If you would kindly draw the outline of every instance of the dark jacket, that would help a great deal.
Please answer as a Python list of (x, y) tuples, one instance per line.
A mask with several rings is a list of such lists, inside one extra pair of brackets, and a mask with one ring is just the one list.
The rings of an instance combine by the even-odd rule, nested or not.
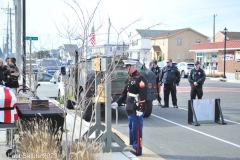
[(2, 66), (0, 66), (0, 85), (4, 85), (3, 82), (4, 81), (5, 83), (4, 70)]
[[(124, 89), (121, 95), (117, 101), (115, 102), (117, 102), (119, 106), (125, 101), (126, 101), (126, 110), (127, 114), (136, 114), (136, 110), (141, 111), (139, 112), (144, 112), (146, 111), (145, 102), (147, 99), (147, 81), (137, 70), (130, 75), (129, 76), (125, 84), (126, 84)], [(134, 94), (138, 94), (138, 102), (136, 102), (134, 97), (129, 96), (129, 93)]]
[(204, 83), (206, 76), (205, 72), (204, 70), (200, 68), (197, 70), (194, 68), (193, 68), (190, 73), (188, 77), (188, 80), (191, 86), (193, 86), (193, 83), (196, 82), (197, 82), (198, 86), (195, 87), (202, 87), (202, 86)]
[[(13, 66), (9, 66), (10, 68), (11, 69), (4, 72), (5, 78), (5, 83), (6, 81), (5, 86), (6, 86), (10, 88), (17, 88), (19, 87), (18, 78), (20, 76), (15, 76), (11, 75), (11, 73), (15, 73), (18, 72), (19, 74), (19, 70), (16, 65), (11, 65)], [(10, 75), (10, 77), (9, 79), (7, 75)]]
[(159, 75), (161, 71), (160, 67), (157, 66), (156, 68), (152, 67), (151, 70), (151, 71), (155, 73), (156, 77), (156, 82), (159, 83)]
[(170, 67), (167, 66), (163, 67), (163, 68), (160, 73), (159, 77), (159, 81), (165, 84), (179, 84), (180, 80), (180, 73), (178, 69), (178, 68), (173, 65)]

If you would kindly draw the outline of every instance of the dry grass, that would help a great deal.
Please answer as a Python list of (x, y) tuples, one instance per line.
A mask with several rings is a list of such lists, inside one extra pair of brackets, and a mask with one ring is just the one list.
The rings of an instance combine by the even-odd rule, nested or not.
[(98, 159), (96, 155), (100, 153), (102, 153), (102, 145), (98, 142), (88, 142), (89, 145), (88, 146), (85, 153), (84, 157), (83, 158), (84, 151), (86, 147), (86, 139), (85, 141), (84, 139), (79, 142), (76, 142), (70, 145), (68, 145), (67, 150), (68, 155), (67, 156), (69, 160), (96, 160)]
[(223, 74), (207, 74), (206, 77), (208, 77), (219, 78), (223, 77)]
[(62, 135), (61, 129), (57, 129), (57, 127), (52, 127), (52, 122), (47, 119), (43, 119), (42, 117), (37, 119), (32, 119), (32, 121), (21, 121), (20, 125), (20, 129), (19, 136), (20, 136), (19, 141), (20, 154), (22, 155), (22, 160), (28, 160), (32, 159), (37, 160), (66, 160), (64, 159), (73, 160), (97, 160), (97, 154), (102, 153), (102, 147), (101, 143), (97, 142), (89, 142), (86, 151), (85, 151), (86, 145), (86, 140), (84, 139), (78, 142), (74, 142), (73, 144), (65, 142), (68, 144), (66, 148), (62, 148), (62, 143), (59, 141), (61, 138), (61, 133)]
[(21, 154), (23, 159), (28, 159), (43, 160), (41, 159), (48, 160), (55, 160), (62, 159), (60, 151), (61, 147), (61, 142), (59, 141), (61, 138), (61, 130), (56, 127), (52, 128), (52, 122), (47, 119), (39, 118), (37, 119), (33, 119), (31, 122), (27, 121), (22, 122), (20, 126), (20, 130), (19, 134), (20, 138), (19, 140), (20, 154)]

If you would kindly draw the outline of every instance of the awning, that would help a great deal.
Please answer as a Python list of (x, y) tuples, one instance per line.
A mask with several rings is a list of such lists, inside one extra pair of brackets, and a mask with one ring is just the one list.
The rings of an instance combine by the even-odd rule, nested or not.
[[(214, 43), (205, 43), (195, 44), (188, 50), (191, 52), (214, 52), (223, 51), (224, 49), (224, 42), (216, 42)], [(227, 41), (226, 44), (226, 50), (240, 50), (240, 40), (235, 40), (231, 41)]]

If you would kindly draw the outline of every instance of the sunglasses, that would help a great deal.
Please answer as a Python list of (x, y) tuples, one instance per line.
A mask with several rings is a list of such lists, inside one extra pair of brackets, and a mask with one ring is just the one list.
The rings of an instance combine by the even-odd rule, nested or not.
[(170, 62), (165, 62), (168, 63)]

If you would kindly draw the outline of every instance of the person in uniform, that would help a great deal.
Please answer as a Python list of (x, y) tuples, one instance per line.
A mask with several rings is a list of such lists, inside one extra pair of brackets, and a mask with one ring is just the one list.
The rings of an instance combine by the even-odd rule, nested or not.
[(204, 83), (206, 76), (205, 72), (204, 70), (200, 68), (200, 63), (201, 62), (197, 61), (195, 63), (195, 68), (192, 69), (188, 77), (188, 80), (190, 84), (191, 88), (190, 95), (191, 99), (195, 99), (197, 95), (198, 99), (201, 99), (203, 95), (203, 91), (202, 87)]
[(142, 136), (143, 122), (144, 114), (146, 110), (145, 103), (147, 99), (147, 80), (137, 71), (136, 66), (136, 62), (134, 61), (128, 60), (124, 60), (124, 66), (126, 71), (128, 72), (129, 76), (125, 83), (125, 87), (121, 95), (116, 101), (111, 104), (113, 109), (117, 109), (125, 100), (126, 102), (126, 112), (128, 117), (129, 133), (130, 144), (134, 149), (135, 150), (134, 154), (137, 155), (142, 155)]
[(172, 60), (170, 59), (168, 59), (166, 63), (168, 64), (164, 67), (162, 69), (159, 76), (159, 82), (164, 84), (164, 106), (163, 104), (162, 108), (166, 108), (169, 107), (169, 95), (171, 92), (172, 100), (172, 101), (174, 108), (178, 108), (177, 104), (176, 87), (177, 86), (179, 85), (180, 79), (180, 73), (177, 67), (173, 65), (172, 64)]
[(153, 62), (153, 68), (152, 66), (151, 71), (155, 73), (156, 77), (157, 90), (158, 96), (157, 94), (158, 105), (161, 106), (162, 106), (161, 103), (161, 97), (160, 92), (161, 94), (161, 88), (159, 80), (159, 75), (161, 71), (160, 67), (158, 67), (157, 62), (155, 59)]

